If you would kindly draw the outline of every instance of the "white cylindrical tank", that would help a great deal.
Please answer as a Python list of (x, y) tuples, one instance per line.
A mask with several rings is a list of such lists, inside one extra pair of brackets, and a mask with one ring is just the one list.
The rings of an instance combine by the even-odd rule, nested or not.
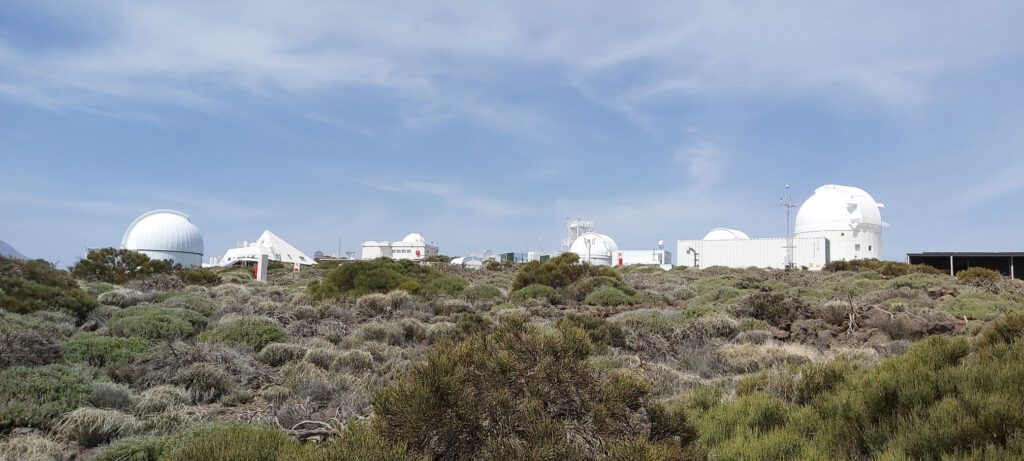
[(829, 242), (829, 261), (882, 258), (882, 230), (888, 225), (881, 219), (881, 209), (885, 207), (865, 191), (856, 187), (837, 185), (826, 185), (818, 188), (812, 196), (804, 202), (797, 213), (795, 231), (795, 237), (800, 238), (825, 237)]
[(598, 233), (589, 232), (581, 235), (571, 244), (569, 251), (578, 255), (581, 262), (586, 262), (595, 265), (611, 266), (614, 252), (618, 250), (617, 244), (612, 238), (607, 235)]
[(726, 228), (714, 228), (707, 233), (702, 240), (724, 240), (749, 239), (750, 237), (745, 233), (739, 230)]
[(201, 266), (204, 250), (204, 244), (202, 236), (197, 228), (186, 214), (173, 210), (154, 210), (141, 215), (133, 221), (124, 234), (121, 244), (122, 248), (140, 252), (154, 259), (170, 260), (185, 267)]

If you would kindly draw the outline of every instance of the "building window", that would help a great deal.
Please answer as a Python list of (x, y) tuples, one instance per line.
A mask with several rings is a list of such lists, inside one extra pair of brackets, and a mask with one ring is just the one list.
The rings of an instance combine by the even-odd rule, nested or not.
[(861, 250), (861, 246), (860, 244), (856, 244), (855, 247), (855, 251), (859, 251)]
[(872, 251), (872, 247), (870, 244), (868, 247), (868, 251)]
[(844, 231), (842, 234), (841, 232), (841, 236), (845, 236), (845, 235)]

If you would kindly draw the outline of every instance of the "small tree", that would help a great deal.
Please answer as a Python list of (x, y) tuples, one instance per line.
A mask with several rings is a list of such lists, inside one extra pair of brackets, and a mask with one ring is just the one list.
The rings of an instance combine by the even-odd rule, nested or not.
[(157, 274), (166, 274), (175, 272), (181, 269), (181, 266), (165, 260), (153, 260), (143, 253), (125, 249), (104, 248), (89, 251), (86, 258), (80, 260), (71, 267), (71, 273), (76, 277), (91, 281), (100, 281), (118, 284), (122, 284), (130, 280), (148, 277)]

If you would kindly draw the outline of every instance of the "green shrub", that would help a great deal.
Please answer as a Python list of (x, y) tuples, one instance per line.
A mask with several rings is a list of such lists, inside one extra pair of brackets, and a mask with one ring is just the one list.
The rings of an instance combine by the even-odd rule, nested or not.
[(197, 285), (212, 286), (220, 283), (220, 278), (217, 272), (211, 269), (203, 268), (192, 268), (185, 270), (181, 277), (186, 284), (193, 285)]
[(125, 438), (112, 443), (104, 449), (93, 461), (158, 461), (162, 455), (173, 442), (172, 438), (168, 437), (159, 437), (148, 435), (146, 436), (137, 436)]
[(150, 340), (162, 340), (177, 339), (191, 336), (204, 328), (207, 322), (206, 317), (199, 313), (188, 309), (171, 308), (149, 305), (139, 305), (115, 312), (107, 324), (107, 328), (114, 334), (118, 336), (143, 338)]
[(153, 300), (153, 295), (141, 292), (133, 289), (123, 288), (119, 288), (98, 295), (98, 301), (104, 305), (115, 306), (124, 308), (134, 306), (144, 302)]
[(468, 286), (468, 282), (463, 278), (456, 276), (445, 276), (431, 280), (420, 287), (418, 293), (428, 299), (434, 299), (444, 297), (459, 297)]
[(91, 448), (108, 442), (114, 439), (134, 434), (140, 430), (141, 424), (134, 416), (115, 410), (84, 407), (74, 410), (63, 418), (54, 429), (56, 433), (85, 447)]
[(533, 285), (544, 285), (555, 288), (562, 288), (567, 287), (584, 278), (592, 276), (604, 276), (616, 279), (622, 277), (615, 271), (608, 267), (580, 263), (577, 254), (567, 252), (543, 262), (531, 261), (520, 266), (513, 281), (512, 290), (518, 290)]
[(340, 436), (326, 443), (317, 445), (308, 443), (301, 446), (291, 445), (286, 445), (278, 457), (279, 461), (361, 461), (365, 460), (382, 461), (407, 461), (420, 460), (424, 461), (428, 458), (408, 453), (404, 447), (389, 441), (373, 430), (371, 426), (357, 421), (346, 425)]
[(134, 406), (135, 402), (130, 390), (124, 385), (108, 382), (95, 382), (92, 387), (92, 390), (88, 399), (89, 404), (97, 408), (106, 408), (120, 410), (127, 410)]
[(235, 384), (231, 376), (224, 370), (209, 363), (195, 363), (180, 371), (176, 377), (175, 382), (185, 387), (191, 402), (198, 404), (204, 404), (216, 402), (222, 397), (235, 390)]
[(60, 364), (53, 364), (40, 367), (12, 367), (0, 371), (0, 432), (15, 427), (25, 427), (48, 428), (51, 422), (60, 415), (84, 404), (88, 398), (91, 390), (89, 378), (76, 369)]
[(1011, 344), (1024, 336), (1024, 312), (1014, 312), (1002, 316), (986, 326), (979, 334), (977, 338), (979, 346), (986, 347), (993, 347), (999, 344)]
[(604, 461), (635, 461), (692, 460), (703, 459), (700, 456), (685, 449), (677, 444), (669, 442), (658, 443), (639, 437), (616, 441), (609, 446), (604, 454), (600, 459)]
[(322, 280), (311, 282), (306, 293), (313, 299), (323, 299), (348, 294), (354, 296), (359, 296), (369, 293), (385, 293), (398, 289), (412, 292), (434, 279), (441, 277), (441, 273), (436, 270), (409, 260), (396, 261), (389, 258), (380, 258), (368, 261), (355, 261), (341, 265), (329, 271)]
[(200, 337), (201, 341), (218, 342), (247, 346), (259, 352), (268, 344), (276, 342), (285, 342), (289, 339), (282, 327), (273, 320), (257, 317), (240, 317), (216, 327), (203, 333)]
[(275, 367), (283, 365), (291, 361), (300, 359), (304, 357), (306, 353), (306, 349), (302, 345), (287, 343), (269, 343), (261, 349), (256, 358), (259, 362)]
[(960, 318), (979, 319), (983, 320), (1000, 313), (1018, 312), (1024, 310), (1024, 305), (1019, 302), (1009, 300), (1004, 297), (992, 293), (981, 291), (981, 292), (961, 294), (940, 304), (939, 309)]
[(128, 364), (138, 355), (148, 352), (151, 347), (147, 340), (139, 338), (127, 338), (103, 336), (93, 333), (79, 333), (71, 338), (64, 346), (63, 352), (65, 360), (70, 363), (86, 363), (94, 367), (119, 366)]
[(584, 302), (589, 305), (608, 306), (619, 306), (636, 304), (638, 301), (615, 287), (609, 286), (603, 286), (598, 288), (586, 296)]
[(556, 304), (560, 302), (560, 297), (555, 289), (547, 285), (534, 284), (514, 291), (509, 296), (510, 300), (516, 302), (523, 302), (529, 299), (537, 299), (544, 300), (552, 304)]
[(218, 304), (213, 300), (208, 297), (189, 294), (173, 295), (160, 303), (162, 306), (170, 308), (177, 308), (193, 310), (203, 315), (208, 317), (214, 313), (218, 308)]
[(84, 259), (80, 260), (70, 267), (70, 271), (76, 277), (90, 281), (101, 281), (120, 285), (132, 280), (144, 278), (158, 274), (169, 274), (181, 269), (180, 266), (166, 260), (153, 260), (143, 253), (125, 249), (104, 248), (89, 251)]
[(52, 265), (42, 260), (18, 260), (0, 257), (0, 307), (10, 312), (24, 314), (42, 310), (61, 310), (83, 319), (94, 308), (98, 306), (97, 301), (80, 288), (77, 283), (67, 272), (55, 269)]
[(599, 346), (598, 353), (606, 346), (622, 347), (624, 345), (625, 333), (620, 325), (589, 315), (570, 314), (559, 319), (556, 324), (559, 329), (570, 327), (578, 328), (587, 333), (590, 340), (593, 344)]
[(235, 423), (220, 423), (182, 436), (180, 441), (173, 447), (169, 449), (160, 457), (161, 461), (210, 461), (233, 460), (262, 461), (277, 461), (279, 452), (286, 446), (298, 444), (283, 431), (274, 427)]
[(467, 301), (474, 302), (484, 302), (500, 300), (504, 296), (500, 288), (492, 285), (480, 284), (482, 285), (474, 285), (467, 288), (463, 291), (463, 296)]
[(991, 286), (1002, 280), (1002, 276), (998, 271), (980, 267), (970, 267), (970, 268), (957, 272), (956, 276), (959, 283), (977, 286)]
[(62, 343), (72, 330), (71, 325), (61, 325), (32, 316), (9, 313), (0, 310), (0, 368), (22, 365), (41, 365), (55, 362), (60, 360)]

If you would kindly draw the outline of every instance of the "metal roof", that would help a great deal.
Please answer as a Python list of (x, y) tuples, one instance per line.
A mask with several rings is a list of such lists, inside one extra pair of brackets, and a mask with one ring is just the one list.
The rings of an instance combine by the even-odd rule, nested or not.
[(956, 257), (1024, 257), (1024, 252), (921, 252), (919, 253), (907, 253), (908, 256), (933, 257), (947, 257), (951, 256)]

